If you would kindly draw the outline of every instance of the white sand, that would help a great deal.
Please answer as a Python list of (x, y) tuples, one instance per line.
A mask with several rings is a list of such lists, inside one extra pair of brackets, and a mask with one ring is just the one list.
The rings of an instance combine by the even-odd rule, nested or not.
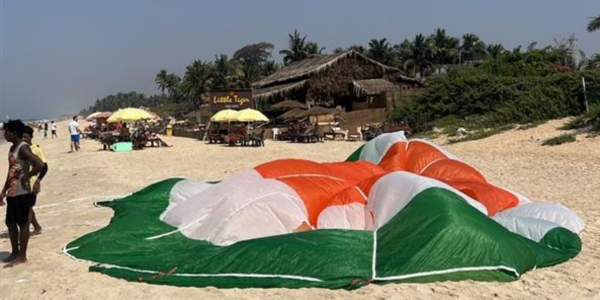
[[(197, 179), (221, 179), (235, 172), (273, 159), (295, 157), (323, 161), (342, 161), (361, 144), (350, 142), (331, 142), (302, 145), (268, 141), (265, 148), (231, 148), (183, 138), (165, 138), (175, 147), (151, 149), (125, 153), (101, 152), (99, 142), (82, 140), (82, 152), (67, 155), (69, 142), (65, 123), (59, 123), (60, 139), (35, 139), (45, 150), (49, 161), (50, 171), (43, 183), (36, 211), (45, 230), (42, 235), (31, 238), (28, 264), (6, 269), (0, 263), (0, 299), (203, 299), (207, 298), (226, 299), (401, 299), (600, 299), (600, 181), (600, 138), (578, 137), (578, 142), (552, 147), (542, 147), (535, 141), (560, 134), (556, 128), (565, 120), (556, 120), (530, 130), (508, 132), (482, 140), (449, 145), (448, 149), (483, 172), (491, 182), (519, 192), (537, 201), (545, 200), (561, 203), (576, 211), (588, 225), (582, 234), (583, 250), (574, 260), (553, 267), (531, 271), (518, 280), (510, 283), (465, 281), (424, 284), (400, 284), (370, 285), (354, 291), (315, 289), (241, 289), (183, 288), (135, 283), (117, 279), (88, 271), (88, 265), (74, 261), (62, 254), (63, 246), (77, 237), (98, 229), (107, 224), (113, 214), (110, 209), (93, 207), (93, 199), (64, 203), (69, 200), (83, 197), (119, 195), (130, 193), (162, 179), (179, 176)], [(4, 231), (0, 236), (0, 257), (5, 257), (11, 246)], [(3, 157), (0, 172), (2, 180), (6, 177), (6, 155), (9, 145), (1, 143), (0, 152)]]

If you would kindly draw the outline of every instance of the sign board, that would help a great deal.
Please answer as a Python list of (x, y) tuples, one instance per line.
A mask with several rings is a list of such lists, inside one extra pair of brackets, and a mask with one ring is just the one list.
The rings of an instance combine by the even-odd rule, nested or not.
[(210, 92), (210, 110), (212, 114), (224, 109), (228, 109), (239, 110), (249, 108), (254, 108), (254, 104), (252, 98), (252, 90), (229, 90), (227, 91), (218, 91)]

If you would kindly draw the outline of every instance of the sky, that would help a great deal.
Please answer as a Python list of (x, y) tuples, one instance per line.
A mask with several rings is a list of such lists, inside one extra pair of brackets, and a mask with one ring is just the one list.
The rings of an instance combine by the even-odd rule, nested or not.
[(271, 1), (267, 0), (238, 1), (230, 0), (209, 1), (165, 0), (108, 0), (98, 1), (76, 0), (31, 1), (17, 0), (0, 0), (0, 118), (47, 119), (77, 112), (109, 94), (134, 91), (150, 94), (159, 93), (153, 77), (163, 68), (181, 75), (189, 63), (196, 59), (211, 60), (219, 53), (230, 55), (245, 45), (263, 41), (275, 44), (274, 59), (281, 60), (277, 52), (286, 47), (288, 34), (297, 29), (330, 52), (335, 48), (358, 44), (366, 45), (370, 39), (386, 37), (394, 45), (419, 33), (429, 34), (439, 27), (445, 28), (450, 35), (459, 36), (465, 33), (476, 33), (487, 43), (502, 43), (507, 49), (537, 41), (540, 46), (552, 44), (554, 38), (565, 38), (574, 33), (578, 41), (578, 47), (589, 54), (600, 51), (600, 32), (588, 33), (585, 29), (590, 17), (600, 14), (600, 0), (561, 1), (555, 0), (536, 1), (518, 0), (489, 1), (473, 0), (452, 1), (442, 0), (399, 1), (375, 0), (368, 1), (338, 0)]

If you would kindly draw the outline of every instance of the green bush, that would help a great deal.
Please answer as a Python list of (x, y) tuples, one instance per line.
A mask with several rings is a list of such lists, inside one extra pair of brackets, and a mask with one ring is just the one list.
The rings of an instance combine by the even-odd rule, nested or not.
[(562, 145), (560, 144), (575, 142), (576, 138), (574, 134), (564, 134), (559, 136), (558, 136), (547, 140), (542, 143), (543, 146), (549, 146)]
[(478, 128), (487, 128), (514, 123), (520, 124), (541, 122), (549, 119), (581, 114), (584, 110), (583, 90), (581, 84), (581, 77), (585, 77), (588, 89), (595, 90), (600, 89), (600, 70), (592, 70), (576, 72), (559, 72), (552, 69), (551, 64), (535, 57), (516, 57), (509, 56), (488, 62), (480, 67), (458, 67), (449, 69), (447, 73), (431, 78), (428, 82), (424, 92), (400, 104), (391, 115), (392, 120), (398, 122), (407, 122), (414, 132), (440, 127), (452, 131), (459, 127), (464, 127), (471, 131)]
[(574, 129), (579, 129), (587, 127), (591, 127), (591, 131), (600, 131), (600, 104), (591, 105), (588, 113), (578, 116), (566, 123), (561, 129), (567, 130)]

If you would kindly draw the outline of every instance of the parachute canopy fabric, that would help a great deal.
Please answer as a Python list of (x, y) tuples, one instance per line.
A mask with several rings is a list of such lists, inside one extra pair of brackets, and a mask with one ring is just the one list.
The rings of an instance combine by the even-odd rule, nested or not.
[(344, 162), (322, 163), (293, 159), (275, 160), (238, 173), (219, 182), (205, 182), (180, 179), (170, 179), (156, 183), (128, 197), (99, 204), (113, 209), (115, 214), (108, 226), (77, 239), (65, 247), (64, 254), (92, 263), (90, 270), (133, 281), (182, 286), (248, 287), (297, 287), (356, 288), (372, 282), (427, 282), (445, 280), (511, 281), (528, 271), (564, 262), (577, 255), (582, 247), (578, 234), (584, 229), (584, 224), (574, 212), (558, 204), (530, 201), (523, 196), (489, 183), (481, 173), (444, 149), (424, 140), (407, 140), (401, 132), (382, 135), (362, 146)]

